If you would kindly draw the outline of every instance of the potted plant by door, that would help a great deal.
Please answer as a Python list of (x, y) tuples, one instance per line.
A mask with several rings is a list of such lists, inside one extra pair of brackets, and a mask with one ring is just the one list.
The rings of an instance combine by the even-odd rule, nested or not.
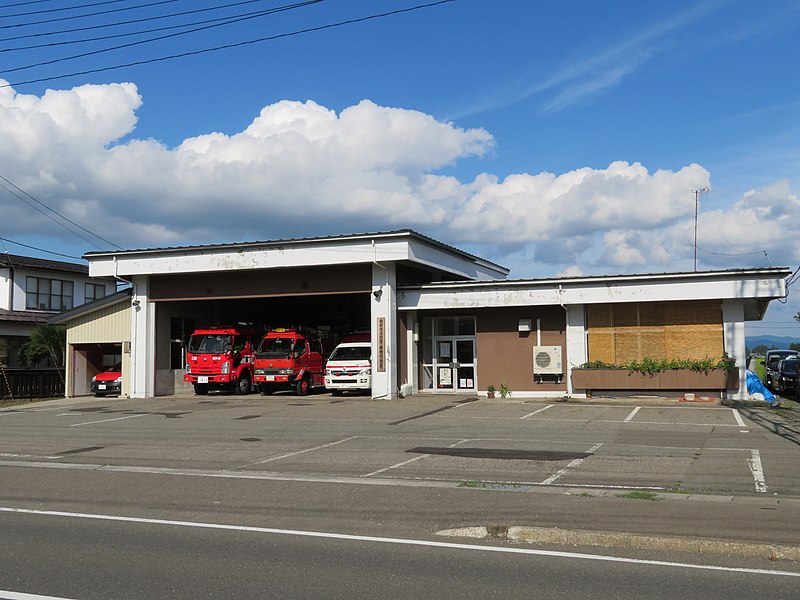
[(494, 385), (489, 385), (487, 388), (487, 397), (490, 398), (494, 398), (496, 389)]

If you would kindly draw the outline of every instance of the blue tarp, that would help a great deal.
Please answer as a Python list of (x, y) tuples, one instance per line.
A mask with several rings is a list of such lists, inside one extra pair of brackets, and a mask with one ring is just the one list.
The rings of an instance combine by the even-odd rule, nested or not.
[(763, 384), (756, 374), (749, 370), (747, 370), (746, 375), (747, 390), (749, 395), (751, 396), (757, 393), (763, 395), (765, 401), (769, 402), (770, 405), (776, 404), (777, 399)]

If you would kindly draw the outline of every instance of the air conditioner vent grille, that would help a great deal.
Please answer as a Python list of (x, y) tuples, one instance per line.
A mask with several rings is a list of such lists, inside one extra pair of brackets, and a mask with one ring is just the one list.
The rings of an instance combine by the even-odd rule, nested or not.
[(545, 374), (552, 374), (559, 375), (563, 374), (562, 351), (561, 346), (534, 346), (533, 351), (533, 366), (534, 374), (540, 375)]

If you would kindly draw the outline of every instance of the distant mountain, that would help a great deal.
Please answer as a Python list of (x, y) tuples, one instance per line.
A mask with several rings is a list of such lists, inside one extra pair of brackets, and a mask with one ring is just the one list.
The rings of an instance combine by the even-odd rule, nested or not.
[(750, 336), (746, 337), (746, 346), (751, 349), (755, 348), (756, 346), (763, 345), (770, 347), (774, 346), (780, 349), (789, 348), (790, 344), (796, 343), (800, 343), (800, 338), (788, 336), (780, 336), (765, 335), (761, 336)]

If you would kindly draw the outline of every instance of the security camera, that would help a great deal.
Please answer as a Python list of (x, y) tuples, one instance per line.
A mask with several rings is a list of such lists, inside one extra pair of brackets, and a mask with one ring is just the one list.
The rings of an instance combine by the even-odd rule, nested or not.
[(382, 291), (383, 290), (379, 289), (372, 292), (372, 293), (375, 298), (376, 301), (380, 301), (382, 295)]

